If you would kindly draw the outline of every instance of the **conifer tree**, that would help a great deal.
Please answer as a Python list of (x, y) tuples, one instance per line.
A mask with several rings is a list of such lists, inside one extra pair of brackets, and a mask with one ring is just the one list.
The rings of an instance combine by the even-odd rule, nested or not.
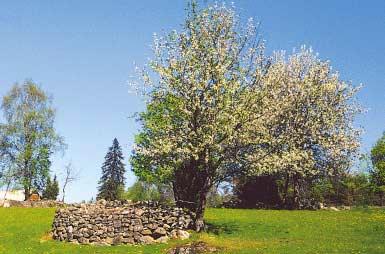
[(53, 181), (52, 181), (50, 177), (48, 177), (45, 190), (44, 189), (43, 195), (43, 199), (52, 200), (56, 200), (58, 196), (59, 192), (59, 186), (56, 175), (55, 174)]
[(102, 175), (99, 181), (99, 183), (97, 199), (114, 200), (120, 199), (124, 186), (125, 176), (124, 178), (125, 170), (125, 166), (123, 162), (124, 159), (122, 154), (122, 150), (116, 137), (113, 141), (113, 145), (110, 147), (108, 152), (105, 157), (105, 161), (102, 167)]

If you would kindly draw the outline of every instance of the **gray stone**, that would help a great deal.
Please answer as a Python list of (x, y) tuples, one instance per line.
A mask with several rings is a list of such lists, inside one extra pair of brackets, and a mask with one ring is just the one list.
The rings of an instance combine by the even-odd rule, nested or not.
[(115, 245), (118, 245), (122, 243), (123, 238), (120, 236), (118, 236), (113, 239), (113, 243), (111, 244)]
[(143, 226), (141, 225), (135, 225), (133, 228), (133, 229), (135, 232), (142, 231), (143, 230)]
[(156, 235), (163, 236), (167, 234), (167, 231), (163, 228), (160, 227), (158, 228), (154, 231), (154, 235)]
[(148, 229), (143, 229), (145, 230), (141, 231), (141, 234), (144, 235), (151, 235), (152, 233), (152, 231)]
[(169, 237), (167, 236), (163, 236), (158, 238), (154, 241), (157, 243), (167, 243), (169, 239)]
[(177, 237), (182, 240), (184, 240), (190, 238), (190, 234), (186, 231), (182, 230), (177, 230)]
[(145, 244), (151, 244), (155, 242), (155, 240), (150, 236), (142, 236), (140, 239), (140, 243)]

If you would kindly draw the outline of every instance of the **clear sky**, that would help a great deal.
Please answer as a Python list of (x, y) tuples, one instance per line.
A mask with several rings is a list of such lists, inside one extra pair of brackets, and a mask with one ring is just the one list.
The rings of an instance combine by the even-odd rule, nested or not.
[[(0, 5), (0, 96), (4, 95), (14, 83), (30, 78), (39, 84), (54, 97), (54, 104), (57, 109), (57, 129), (66, 139), (68, 149), (63, 157), (59, 156), (54, 157), (53, 172), (61, 172), (64, 164), (71, 161), (75, 167), (81, 170), (81, 178), (68, 189), (68, 201), (88, 200), (96, 195), (96, 188), (105, 154), (114, 137), (118, 138), (123, 148), (127, 165), (138, 124), (128, 116), (144, 108), (140, 99), (128, 92), (127, 80), (133, 73), (134, 63), (140, 66), (151, 56), (150, 46), (153, 34), (180, 28), (185, 12), (186, 0), (102, 1), (98, 0), (34, 1), (1, 0)], [(269, 51), (282, 49), (290, 52), (304, 44), (312, 46), (322, 59), (328, 59), (345, 80), (350, 80), (356, 85), (363, 83), (364, 87), (359, 94), (359, 100), (369, 111), (356, 122), (366, 130), (362, 138), (363, 151), (368, 151), (385, 129), (385, 0), (356, 1), (342, 0), (303, 1), (295, 0), (287, 1), (233, 0), (243, 18), (252, 17), (262, 23), (261, 30)], [(127, 172), (127, 184), (131, 184), (135, 179), (131, 172)]]

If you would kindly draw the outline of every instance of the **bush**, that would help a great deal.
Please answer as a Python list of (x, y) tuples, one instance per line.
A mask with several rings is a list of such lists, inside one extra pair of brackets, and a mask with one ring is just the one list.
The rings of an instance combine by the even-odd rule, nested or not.
[(122, 194), (123, 199), (131, 200), (135, 202), (140, 201), (146, 201), (150, 200), (153, 201), (157, 201), (165, 204), (169, 204), (173, 202), (173, 197), (172, 192), (170, 187), (166, 185), (148, 183), (141, 181), (137, 181), (130, 187), (129, 187), (127, 191)]

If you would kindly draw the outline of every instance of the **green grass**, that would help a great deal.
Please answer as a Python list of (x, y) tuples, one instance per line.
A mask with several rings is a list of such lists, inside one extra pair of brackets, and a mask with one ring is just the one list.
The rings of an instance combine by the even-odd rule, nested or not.
[[(210, 223), (211, 233), (195, 234), (189, 241), (201, 240), (223, 249), (221, 253), (293, 253), (297, 254), (304, 253), (385, 253), (385, 210), (375, 209), (358, 209), (350, 211), (333, 212), (329, 211), (287, 211), (253, 210), (209, 209), (206, 214), (206, 219)], [(147, 246), (123, 246), (103, 247), (76, 245), (54, 241), (46, 238), (50, 228), (54, 213), (54, 209), (29, 208), (0, 208), (0, 254), (49, 253), (122, 253), (126, 254), (135, 253), (164, 253), (173, 246), (182, 242), (180, 241), (172, 241), (166, 244)]]

